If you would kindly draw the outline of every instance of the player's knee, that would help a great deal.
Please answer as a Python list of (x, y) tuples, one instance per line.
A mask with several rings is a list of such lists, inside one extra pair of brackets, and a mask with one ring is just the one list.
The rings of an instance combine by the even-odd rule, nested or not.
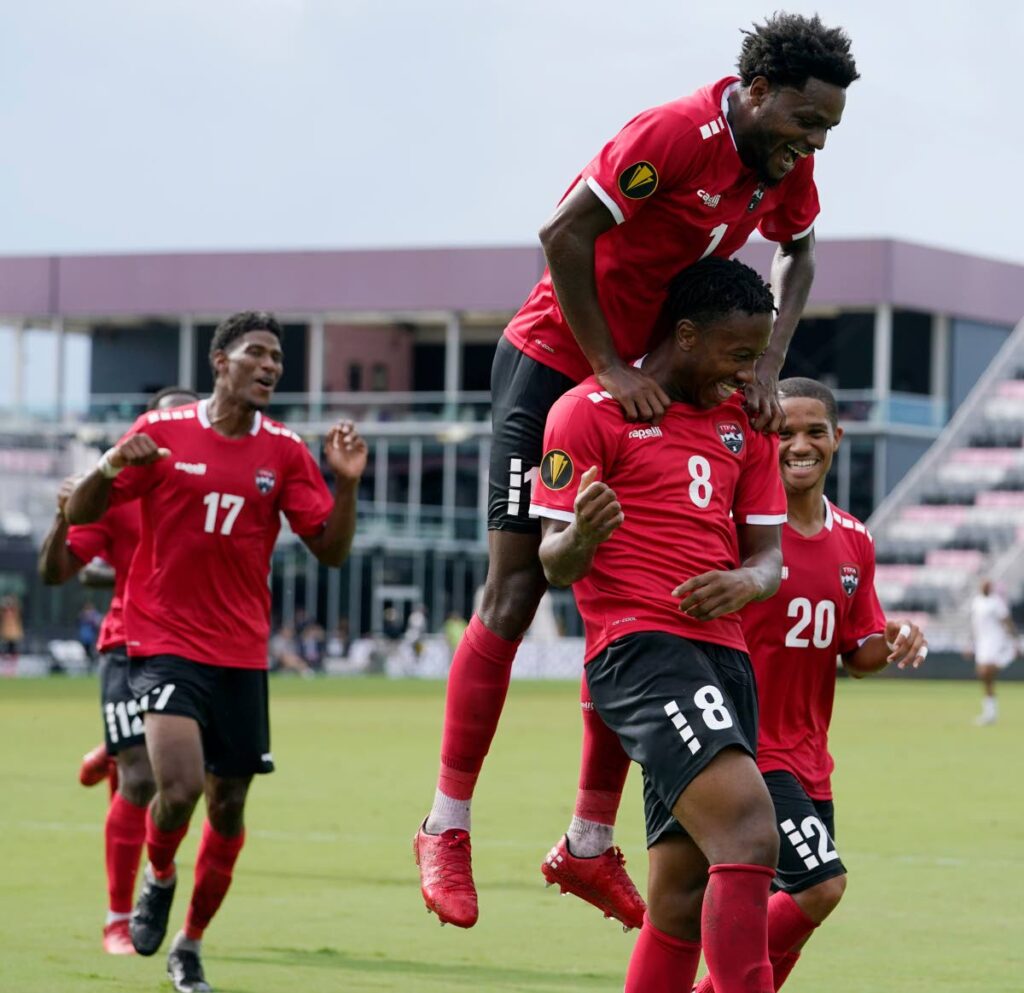
[(769, 799), (766, 804), (760, 797), (752, 797), (736, 810), (726, 829), (714, 840), (710, 850), (706, 854), (710, 863), (746, 864), (772, 866), (777, 866), (779, 851), (779, 839), (774, 816), (774, 809)]
[(151, 770), (147, 767), (130, 766), (126, 768), (119, 768), (119, 776), (118, 789), (122, 796), (130, 803), (139, 807), (147, 805), (152, 798), (156, 790), (156, 785)]
[(652, 924), (660, 931), (683, 940), (700, 941), (701, 913), (706, 876), (699, 880), (676, 881), (663, 885), (652, 885), (648, 901), (648, 915)]
[(838, 905), (843, 897), (846, 887), (846, 874), (822, 881), (799, 895), (797, 899), (805, 913), (820, 924)]
[(489, 574), (485, 587), (479, 614), (481, 620), (490, 631), (507, 640), (514, 640), (522, 636), (531, 624), (547, 585), (542, 573), (537, 569), (532, 569), (503, 574), (497, 573)]
[(222, 783), (207, 797), (207, 813), (211, 826), (220, 834), (231, 837), (238, 834), (244, 829), (244, 813), (248, 784), (234, 784)]

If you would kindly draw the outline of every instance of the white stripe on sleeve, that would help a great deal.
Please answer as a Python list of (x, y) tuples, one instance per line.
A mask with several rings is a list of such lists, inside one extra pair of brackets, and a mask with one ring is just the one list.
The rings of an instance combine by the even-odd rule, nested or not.
[(762, 515), (752, 514), (746, 516), (745, 523), (752, 525), (779, 525), (784, 524), (787, 520), (787, 514), (775, 515)]
[(567, 523), (572, 523), (576, 520), (574, 512), (550, 508), (531, 502), (529, 509), (529, 513), (531, 517), (540, 517), (563, 521)]
[(615, 201), (600, 185), (593, 177), (588, 177), (585, 181), (587, 185), (609, 210), (618, 225), (623, 223), (625, 218), (620, 207)]

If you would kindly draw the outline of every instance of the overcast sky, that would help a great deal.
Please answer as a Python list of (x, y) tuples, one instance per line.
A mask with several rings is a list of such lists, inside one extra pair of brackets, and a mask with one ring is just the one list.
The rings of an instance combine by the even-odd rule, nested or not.
[[(648, 0), (74, 0), (6, 3), (0, 16), (1, 254), (213, 249), (341, 248), (529, 243), (575, 173), (634, 114), (732, 72), (741, 39), (739, 28), (775, 9), (775, 2)], [(822, 203), (818, 237), (891, 237), (1024, 262), (1024, 141), (1019, 98), (1024, 5), (1019, 2), (900, 2), (892, 0), (786, 4), (848, 28), (863, 78), (850, 88), (845, 117), (816, 164)]]

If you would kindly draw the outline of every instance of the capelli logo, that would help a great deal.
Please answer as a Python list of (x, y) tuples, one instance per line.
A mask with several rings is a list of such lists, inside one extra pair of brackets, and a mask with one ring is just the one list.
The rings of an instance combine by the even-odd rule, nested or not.
[(663, 436), (662, 430), (656, 426), (651, 427), (635, 429), (629, 432), (628, 437), (632, 439), (640, 439), (659, 438)]
[(706, 207), (711, 208), (717, 207), (721, 200), (722, 194), (711, 195), (702, 189), (697, 191), (697, 195)]
[(204, 463), (192, 463), (179, 461), (174, 464), (175, 469), (189, 474), (198, 475), (205, 475), (207, 470), (207, 465)]

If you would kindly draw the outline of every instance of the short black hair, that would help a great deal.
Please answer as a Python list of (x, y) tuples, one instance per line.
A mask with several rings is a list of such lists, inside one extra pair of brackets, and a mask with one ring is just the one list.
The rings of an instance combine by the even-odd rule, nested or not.
[(850, 50), (851, 40), (843, 29), (826, 27), (817, 15), (809, 18), (798, 14), (776, 13), (762, 24), (754, 24), (753, 29), (746, 31), (737, 65), (743, 85), (749, 86), (755, 77), (764, 76), (771, 84), (802, 89), (811, 77), (845, 89), (860, 76)]
[(687, 319), (698, 325), (710, 324), (734, 312), (753, 314), (773, 313), (775, 309), (773, 297), (769, 287), (755, 270), (737, 260), (712, 256), (701, 260), (678, 273), (670, 282), (668, 293), (668, 315), (673, 323)]
[(147, 411), (155, 411), (163, 399), (169, 396), (178, 395), (190, 397), (192, 401), (197, 401), (200, 397), (194, 390), (181, 386), (173, 385), (161, 389), (152, 395), (146, 407)]
[(274, 335), (280, 340), (282, 336), (282, 328), (276, 317), (272, 313), (261, 311), (243, 311), (231, 315), (219, 324), (215, 330), (210, 347), (210, 359), (218, 351), (224, 351), (238, 338), (249, 332), (258, 331), (266, 331)]
[(790, 377), (779, 382), (778, 391), (780, 400), (791, 398), (806, 398), (820, 401), (825, 409), (828, 418), (834, 431), (838, 426), (838, 411), (836, 399), (831, 389), (819, 381), (804, 377)]

